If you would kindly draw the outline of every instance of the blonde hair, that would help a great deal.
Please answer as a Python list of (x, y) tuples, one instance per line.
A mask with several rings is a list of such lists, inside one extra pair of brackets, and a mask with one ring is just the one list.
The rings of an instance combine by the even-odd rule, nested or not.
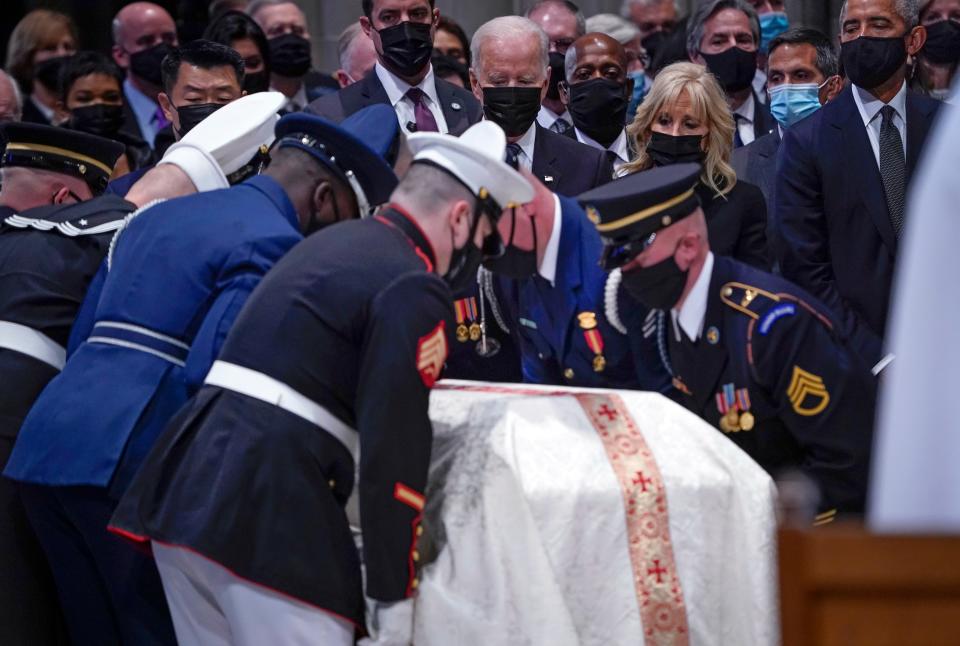
[(626, 174), (646, 170), (652, 167), (653, 161), (646, 150), (656, 118), (669, 106), (675, 104), (683, 93), (687, 94), (695, 117), (707, 125), (708, 131), (704, 138), (706, 151), (702, 182), (721, 196), (731, 191), (737, 181), (735, 172), (729, 162), (732, 153), (735, 125), (723, 91), (714, 77), (702, 66), (686, 62), (670, 64), (658, 73), (649, 92), (639, 107), (632, 123), (627, 126), (628, 141), (635, 154), (634, 159), (624, 166), (621, 172)]
[(35, 53), (46, 46), (55, 45), (66, 35), (70, 35), (76, 47), (78, 40), (77, 30), (73, 22), (67, 15), (54, 11), (43, 9), (37, 9), (27, 14), (16, 26), (11, 34), (8, 45), (5, 67), (8, 73), (17, 80), (24, 92), (30, 92), (33, 73), (33, 58)]

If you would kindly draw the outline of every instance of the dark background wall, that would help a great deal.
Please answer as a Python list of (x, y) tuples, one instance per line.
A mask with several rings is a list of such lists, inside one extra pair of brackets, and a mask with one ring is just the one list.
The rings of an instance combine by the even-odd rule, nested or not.
[[(8, 37), (16, 23), (29, 10), (40, 7), (58, 9), (72, 16), (78, 25), (82, 47), (107, 51), (111, 45), (110, 24), (113, 15), (131, 0), (0, 0), (0, 51), (5, 61)], [(361, 15), (360, 0), (296, 0), (308, 16), (314, 40), (314, 59), (318, 69), (331, 70), (336, 68), (336, 40), (341, 30)], [(522, 12), (528, 0), (436, 0), (441, 12), (459, 21), (470, 34), (485, 21), (499, 15)], [(843, 0), (786, 0), (792, 24), (818, 27), (832, 34), (836, 34), (836, 18)], [(202, 32), (208, 0), (152, 0), (168, 9), (178, 22), (182, 38)], [(580, 0), (579, 5), (588, 16), (600, 12), (618, 13), (622, 0)], [(697, 0), (677, 0), (678, 4), (685, 13)]]

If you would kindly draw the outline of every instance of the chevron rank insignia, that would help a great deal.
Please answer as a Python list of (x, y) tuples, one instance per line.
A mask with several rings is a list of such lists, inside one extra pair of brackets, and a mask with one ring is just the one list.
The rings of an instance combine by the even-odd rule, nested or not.
[(431, 333), (419, 339), (417, 353), (417, 369), (424, 383), (428, 388), (432, 388), (439, 377), (448, 353), (448, 348), (444, 324), (442, 320)]
[(830, 396), (822, 378), (806, 371), (797, 366), (794, 366), (791, 382), (787, 390), (788, 397), (795, 412), (799, 415), (807, 417), (815, 416), (823, 412), (829, 404)]

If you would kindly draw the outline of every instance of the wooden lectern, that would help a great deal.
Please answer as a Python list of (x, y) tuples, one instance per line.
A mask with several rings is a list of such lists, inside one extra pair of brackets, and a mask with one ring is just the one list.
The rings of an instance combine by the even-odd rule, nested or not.
[(960, 537), (871, 535), (859, 525), (838, 524), (810, 530), (782, 529), (779, 538), (781, 620), (784, 646), (931, 646), (960, 644)]

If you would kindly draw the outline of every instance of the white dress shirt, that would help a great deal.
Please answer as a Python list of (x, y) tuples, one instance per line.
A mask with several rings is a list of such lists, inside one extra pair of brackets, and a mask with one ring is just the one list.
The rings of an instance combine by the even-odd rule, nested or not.
[(540, 276), (549, 282), (551, 286), (555, 286), (555, 282), (559, 255), (559, 247), (561, 234), (562, 220), (562, 213), (559, 197), (555, 194), (553, 194), (555, 204), (553, 226), (549, 240), (547, 242), (543, 259), (538, 269)]
[[(301, 82), (298, 91), (291, 97), (287, 97), (284, 105), (280, 111), (295, 112), (302, 111), (309, 103), (306, 92), (305, 85)], [(280, 91), (275, 88), (271, 87), (271, 91)]]
[(563, 120), (573, 127), (573, 122), (572, 117), (569, 111), (564, 111), (563, 115), (558, 115), (549, 108), (542, 105), (537, 117), (537, 122), (543, 127), (547, 129), (551, 129), (554, 123), (558, 120)]
[(714, 257), (712, 252), (708, 252), (699, 276), (679, 311), (672, 308), (671, 312), (676, 340), (680, 341), (679, 328), (693, 341), (696, 342), (702, 334), (709, 295), (709, 287), (712, 277), (712, 272), (714, 264)]
[(754, 120), (755, 120), (756, 107), (753, 93), (751, 93), (745, 102), (737, 109), (732, 112), (740, 118), (735, 118), (739, 135), (743, 145), (745, 146), (751, 143), (755, 140)]
[(622, 130), (620, 134), (609, 147), (605, 147), (584, 133), (578, 128), (575, 130), (578, 141), (597, 149), (611, 152), (615, 155), (614, 166), (615, 174), (618, 174), (621, 168), (629, 162), (630, 158), (625, 129)]
[[(853, 90), (854, 99), (866, 129), (875, 158), (879, 168), (880, 158), (880, 146), (879, 142), (882, 119), (881, 110), (886, 104), (865, 90), (854, 85)], [(894, 125), (898, 128), (906, 159), (906, 101), (907, 87), (905, 81), (902, 87), (889, 104), (895, 110)]]
[[(399, 122), (405, 133), (407, 130), (407, 123), (416, 123), (415, 106), (412, 100), (405, 95), (412, 86), (391, 73), (377, 61), (375, 65), (375, 71), (386, 92), (391, 104), (396, 111)], [(426, 97), (427, 106), (435, 118), (439, 132), (444, 134), (448, 134), (448, 128), (437, 93), (434, 73), (431, 64), (425, 77), (416, 87), (423, 91)]]

